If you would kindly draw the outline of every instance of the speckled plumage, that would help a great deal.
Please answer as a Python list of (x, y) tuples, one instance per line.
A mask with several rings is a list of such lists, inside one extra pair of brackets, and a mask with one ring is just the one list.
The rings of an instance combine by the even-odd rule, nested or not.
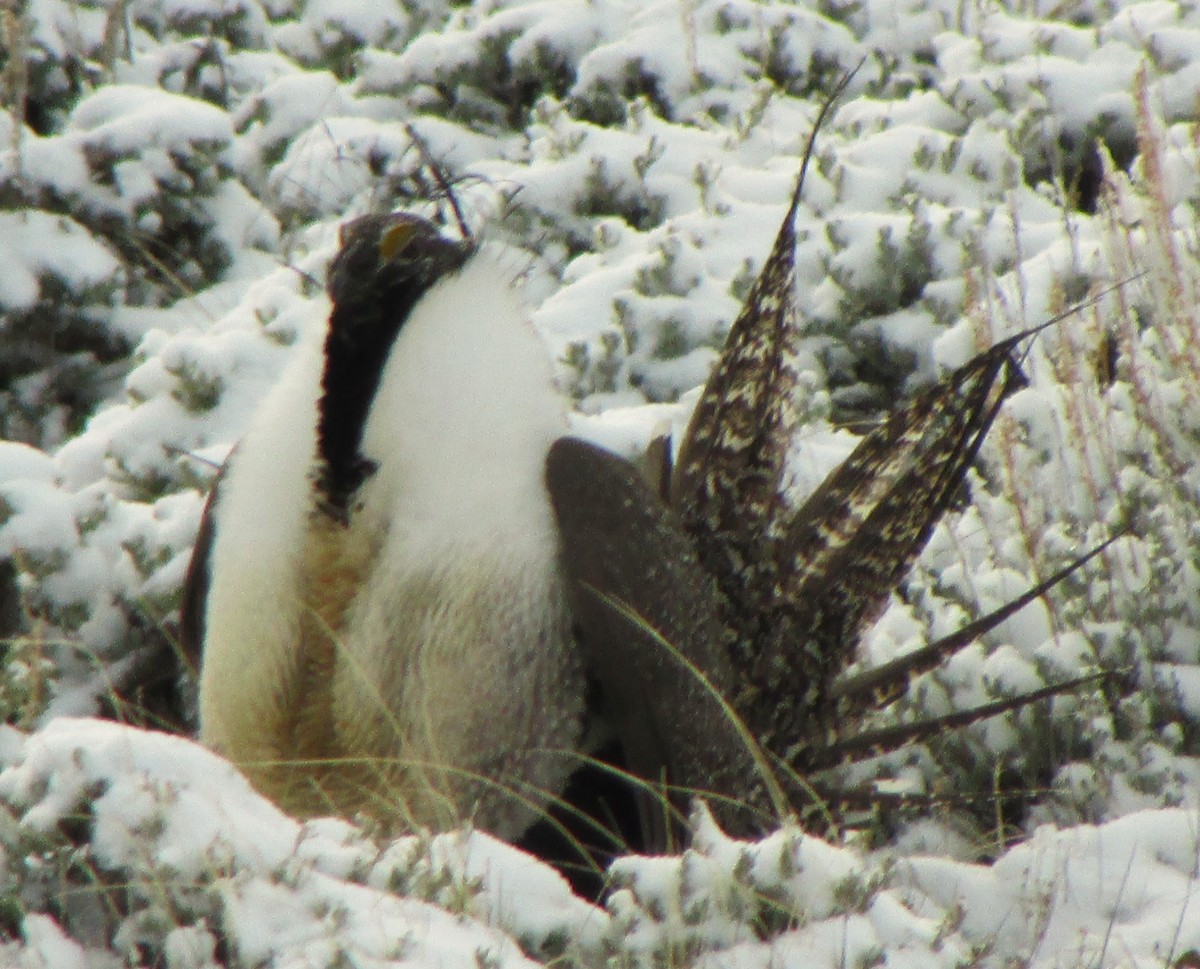
[(771, 251), (730, 332), (724, 351), (705, 388), (683, 440), (669, 490), (670, 499), (719, 590), (724, 637), (740, 675), (730, 694), (742, 698), (740, 710), (765, 746), (799, 766), (802, 753), (837, 725), (828, 694), (835, 675), (851, 661), (854, 644), (902, 577), (957, 490), (1000, 404), (1020, 381), (1008, 343), (993, 348), (889, 415), (799, 510), (791, 507), (785, 492), (785, 463), (797, 423), (793, 407), (799, 381), (794, 352), (801, 337), (795, 307), (795, 218), (803, 186), (803, 169)]
[(731, 631), (734, 648), (754, 636), (770, 585), (770, 546), (780, 527), (785, 502), (781, 493), (786, 457), (796, 425), (794, 402), (799, 378), (793, 353), (799, 338), (795, 309), (795, 218), (803, 182), (797, 186), (770, 253), (729, 333), (725, 348), (701, 395), (683, 440), (669, 486), (670, 501), (696, 545), (704, 568), (716, 579), (721, 598), (723, 621)]
[[(982, 634), (1082, 565), (1088, 555), (1008, 606), (860, 683), (844, 676), (860, 636), (879, 613), (957, 494), (1003, 401), (1024, 382), (1013, 354), (1029, 330), (992, 347), (887, 416), (799, 509), (786, 496), (785, 464), (797, 420), (792, 408), (799, 377), (794, 354), (800, 335), (795, 308), (795, 217), (803, 185), (803, 169), (772, 250), (733, 326), (680, 446), (676, 467), (653, 460), (662, 481), (642, 482), (621, 459), (593, 454), (583, 442), (555, 446), (548, 478), (564, 546), (565, 572), (582, 641), (640, 776), (677, 786), (676, 806), (691, 792), (711, 792), (717, 816), (730, 830), (747, 834), (774, 811), (799, 810), (813, 799), (812, 775), (844, 759), (898, 747), (933, 730), (949, 729), (1079, 685), (1075, 682), (934, 721), (867, 733), (858, 725), (863, 711), (895, 700), (915, 675)], [(591, 466), (583, 475), (568, 459)], [(712, 704), (714, 690), (727, 705)]]

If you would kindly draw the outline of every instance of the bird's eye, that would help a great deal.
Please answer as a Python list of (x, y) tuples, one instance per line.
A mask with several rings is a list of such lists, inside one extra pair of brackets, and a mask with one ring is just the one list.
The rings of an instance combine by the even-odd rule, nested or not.
[(379, 242), (379, 255), (382, 261), (390, 261), (402, 252), (415, 235), (417, 230), (416, 224), (411, 222), (400, 222), (383, 233)]

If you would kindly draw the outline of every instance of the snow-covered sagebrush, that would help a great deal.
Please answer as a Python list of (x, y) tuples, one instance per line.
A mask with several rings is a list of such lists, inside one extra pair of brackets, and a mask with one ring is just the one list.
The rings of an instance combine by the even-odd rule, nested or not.
[[(489, 3), (293, 0), (35, 0), (0, 12), (0, 632), (7, 640), (0, 709), (13, 725), (0, 741), (1, 963), (25, 966), (513, 964), (537, 961), (767, 965), (1170, 965), (1200, 946), (1200, 534), (1200, 265), (1196, 227), (1200, 195), (1200, 9), (1186, 2), (966, 4), (944, 0), (803, 4), (746, 0), (497, 0)], [(207, 484), (297, 343), (329, 310), (321, 285), (340, 221), (363, 212), (406, 207), (452, 223), (437, 177), (446, 176), (471, 228), (506, 247), (584, 435), (631, 454), (665, 423), (679, 430), (784, 214), (802, 148), (825, 91), (864, 61), (822, 136), (796, 224), (808, 420), (793, 449), (796, 494), (811, 490), (849, 451), (863, 423), (981, 348), (1120, 281), (1123, 286), (1039, 336), (1024, 364), (1031, 384), (1005, 405), (965, 502), (938, 527), (915, 572), (859, 650), (867, 666), (923, 645), (1009, 598), (1108, 535), (1124, 535), (1086, 571), (920, 680), (888, 718), (935, 716), (1100, 670), (1114, 674), (1092, 687), (852, 769), (845, 781), (956, 798), (931, 815), (884, 820), (845, 844), (787, 829), (755, 845), (729, 841), (699, 812), (694, 845), (679, 857), (618, 861), (603, 908), (575, 899), (549, 868), (470, 832), (382, 844), (344, 822), (293, 823), (260, 799), (225, 765), (186, 740), (89, 718), (99, 714), (186, 729), (188, 700), (128, 694), (164, 656)]]

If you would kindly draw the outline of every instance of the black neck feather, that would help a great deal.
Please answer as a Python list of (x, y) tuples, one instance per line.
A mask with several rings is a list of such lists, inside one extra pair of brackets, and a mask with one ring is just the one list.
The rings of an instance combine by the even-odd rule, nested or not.
[[(327, 287), (333, 306), (326, 344), (318, 427), (319, 472), (317, 482), (324, 507), (338, 518), (347, 518), (354, 494), (376, 468), (360, 451), (365, 423), (394, 341), (417, 303), (440, 279), (460, 270), (475, 248), (470, 242), (455, 243), (441, 237), (432, 224), (409, 215), (367, 215), (344, 226), (341, 249), (330, 265)], [(386, 243), (389, 233), (405, 226), (412, 236), (394, 253)]]

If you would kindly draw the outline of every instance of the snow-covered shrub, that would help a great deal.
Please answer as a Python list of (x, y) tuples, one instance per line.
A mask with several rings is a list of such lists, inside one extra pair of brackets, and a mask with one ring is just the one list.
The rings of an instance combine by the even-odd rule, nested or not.
[[(328, 311), (320, 286), (340, 220), (366, 211), (411, 206), (457, 230), (442, 184), (449, 183), (469, 227), (509, 244), (532, 314), (579, 409), (575, 429), (631, 453), (664, 421), (677, 430), (776, 232), (819, 101), (830, 79), (867, 58), (820, 140), (796, 225), (809, 419), (795, 446), (797, 492), (812, 488), (847, 453), (858, 425), (989, 344), (1120, 280), (1117, 291), (1038, 336), (1024, 365), (1032, 383), (1006, 406), (962, 505), (945, 518), (905, 588), (860, 649), (867, 666), (927, 643), (1024, 588), (1107, 535), (1127, 533), (1087, 570), (926, 677), (883, 720), (943, 714), (1093, 672), (1114, 674), (1054, 701), (844, 772), (843, 779), (947, 798), (934, 817), (884, 817), (875, 834), (899, 836), (879, 858), (790, 830), (756, 846), (733, 844), (703, 825), (687, 856), (620, 863), (609, 908), (541, 922), (531, 915), (569, 902), (540, 896), (516, 917), (487, 913), (514, 889), (480, 891), (427, 840), (389, 848), (351, 880), (377, 904), (399, 890), (498, 924), (537, 958), (775, 964), (1115, 963), (1105, 927), (1139, 960), (1165, 964), (1198, 944), (1178, 907), (1150, 916), (1164, 885), (1179, 906), (1191, 898), (1185, 860), (1130, 846), (1187, 830), (1188, 811), (1130, 812), (1197, 804), (1200, 571), (1197, 502), (1197, 123), (1200, 17), (1186, 4), (1143, 2), (998, 9), (938, 1), (807, 5), (751, 0), (345, 4), (283, 0), (31, 0), (3, 23), (0, 74), (0, 554), (13, 574), (25, 625), (5, 649), (0, 711), (32, 729), (65, 713), (119, 712), (139, 721), (161, 711), (130, 709), (127, 686), (170, 656), (170, 626), (207, 483), (291, 352)], [(6, 740), (3, 936), (26, 965), (104, 964), (105, 957), (192, 967), (230, 959), (227, 900), (289, 906), (313, 876), (245, 866), (166, 872), (161, 861), (97, 855), (104, 790), (119, 787), (117, 759), (92, 761), (83, 796), (39, 830), (35, 787), (117, 735), (93, 723)], [(1098, 878), (1094, 912), (1076, 904), (1029, 859), (1103, 849), (1134, 873)], [(166, 851), (190, 793), (147, 751), (145, 831)], [(47, 869), (128, 895), (116, 917), (56, 909)], [(338, 945), (355, 903), (320, 902), (321, 959), (336, 965)], [(245, 928), (244, 961), (282, 959), (278, 934)], [(1040, 833), (1026, 849), (1003, 847), (1044, 822), (1111, 821), (1103, 829)], [(236, 820), (266, 809), (243, 790), (221, 809)], [(910, 853), (1002, 856), (995, 870)], [(375, 858), (362, 835), (343, 831), (347, 855)], [(311, 864), (328, 867), (339, 849), (319, 838)], [(998, 896), (1021, 927), (1010, 942)], [(146, 738), (120, 733), (135, 759)], [(533, 865), (514, 881), (550, 877)]]

